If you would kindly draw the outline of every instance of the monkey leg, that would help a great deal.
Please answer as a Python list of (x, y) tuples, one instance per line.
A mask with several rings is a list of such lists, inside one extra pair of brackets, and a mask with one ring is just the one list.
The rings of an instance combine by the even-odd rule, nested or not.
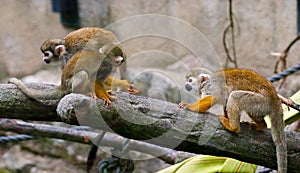
[(240, 130), (240, 119), (241, 113), (243, 110), (247, 112), (254, 121), (253, 123), (249, 123), (250, 125), (256, 129), (261, 130), (265, 128), (265, 122), (261, 120), (267, 113), (265, 110), (268, 105), (267, 106), (268, 103), (264, 95), (263, 95), (259, 93), (248, 91), (234, 91), (229, 94), (228, 100), (226, 104), (226, 108), (228, 118), (220, 118), (221, 121), (227, 130), (238, 133)]
[(214, 96), (207, 96), (205, 97), (200, 99), (194, 103), (193, 104), (189, 104), (183, 101), (177, 105), (181, 108), (185, 108), (184, 109), (186, 108), (192, 111), (197, 112), (204, 112), (208, 110), (210, 108), (217, 102), (217, 98)]
[(227, 113), (227, 115), (221, 116), (220, 119), (221, 122), (228, 131), (239, 133), (240, 131), (240, 120), (241, 112), (242, 110), (240, 109), (239, 102), (240, 95), (241, 95), (239, 91), (235, 91), (231, 92), (228, 98), (227, 102), (225, 106), (227, 108), (223, 111)]
[(134, 94), (138, 92), (138, 90), (134, 89), (134, 88), (133, 84), (129, 84), (126, 80), (122, 80), (116, 79), (111, 76), (109, 76), (105, 79), (104, 83), (110, 87), (112, 86), (116, 87), (120, 87), (125, 90), (129, 92), (130, 94)]
[(72, 78), (72, 92), (77, 93), (86, 94), (94, 98), (97, 98), (94, 92), (90, 82), (88, 73), (85, 71), (84, 70), (77, 72)]
[(232, 132), (234, 132), (239, 133), (240, 131), (240, 127), (234, 127), (236, 128), (232, 127), (232, 125), (230, 123), (229, 118), (228, 118), (225, 116), (220, 116), (219, 118), (224, 127), (228, 130)]
[(112, 101), (117, 99), (116, 98), (116, 97), (109, 95), (105, 89), (103, 84), (99, 82), (96, 81), (95, 84), (95, 93), (98, 99), (99, 98), (100, 98), (104, 100), (105, 104), (106, 107), (110, 107)]

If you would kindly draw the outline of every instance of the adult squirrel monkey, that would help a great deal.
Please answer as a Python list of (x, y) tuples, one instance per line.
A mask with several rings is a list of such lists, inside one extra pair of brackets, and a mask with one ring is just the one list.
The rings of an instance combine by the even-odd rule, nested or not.
[(94, 50), (98, 50), (99, 49), (106, 44), (115, 43), (117, 40), (114, 34), (110, 31), (101, 28), (95, 27), (86, 27), (73, 31), (68, 34), (62, 39), (49, 39), (43, 42), (40, 49), (43, 54), (43, 61), (48, 64), (54, 61), (54, 62), (58, 61), (62, 61), (62, 69), (64, 68), (68, 61), (76, 52), (88, 47), (88, 45), (90, 49), (92, 45)]
[(72, 92), (86, 94), (91, 96), (94, 98), (100, 98), (104, 100), (106, 107), (109, 107), (111, 103), (115, 98), (106, 91), (104, 87), (104, 82), (116, 68), (126, 61), (126, 57), (122, 56), (122, 51), (121, 47), (117, 44), (108, 44), (101, 47), (99, 51), (97, 51), (90, 49), (84, 49), (75, 53), (67, 63), (62, 72), (61, 80), (61, 84), (54, 90), (49, 91), (37, 90), (27, 88), (22, 82), (15, 78), (9, 79), (9, 83), (15, 84), (23, 93), (32, 98), (36, 100), (53, 100), (62, 98), (63, 96)]
[[(72, 58), (75, 53), (84, 49), (91, 49), (97, 51), (106, 44), (110, 44), (118, 42), (115, 36), (111, 31), (109, 31), (101, 28), (95, 27), (86, 27), (79, 29), (69, 33), (62, 39), (49, 39), (43, 42), (40, 49), (43, 54), (43, 61), (48, 64), (54, 61), (60, 61), (62, 70), (64, 69), (68, 61)], [(121, 80), (113, 78), (110, 74), (105, 81), (105, 83), (108, 87), (115, 86), (120, 88), (133, 94), (139, 91), (135, 90), (133, 85), (129, 83), (125, 80)], [(123, 79), (127, 78), (127, 64), (125, 61), (120, 68), (120, 77)], [(124, 51), (120, 44), (119, 46), (122, 51), (122, 56), (126, 56)]]
[(207, 69), (201, 68), (193, 69), (187, 73), (185, 87), (187, 91), (197, 93), (202, 97), (193, 104), (188, 104), (182, 101), (179, 105), (180, 108), (186, 108), (192, 111), (199, 112), (204, 112), (214, 105), (217, 104), (222, 104), (224, 107), (224, 115), (220, 117), (220, 120), (226, 129), (232, 132), (239, 133), (240, 131), (240, 120), (241, 112), (244, 110), (253, 121), (247, 123), (253, 128), (257, 130), (262, 130), (267, 128), (264, 118), (264, 116), (269, 115), (271, 120), (271, 127), (273, 140), (276, 146), (278, 172), (283, 173), (287, 172), (287, 150), (286, 139), (284, 131), (283, 113), (280, 100), (273, 85), (266, 79), (253, 71), (244, 69), (228, 69), (217, 71), (213, 73)]

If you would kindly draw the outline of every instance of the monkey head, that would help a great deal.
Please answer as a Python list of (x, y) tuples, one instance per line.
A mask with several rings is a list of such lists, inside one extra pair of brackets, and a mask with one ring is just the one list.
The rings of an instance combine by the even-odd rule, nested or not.
[(40, 49), (43, 54), (43, 61), (48, 64), (52, 62), (50, 61), (58, 61), (60, 57), (61, 56), (66, 52), (65, 43), (64, 45), (64, 40), (60, 39), (50, 39), (52, 40), (47, 40), (41, 45)]
[(113, 44), (107, 44), (103, 46), (99, 49), (99, 53), (102, 54), (106, 54), (106, 57), (109, 57), (115, 66), (117, 66), (117, 67), (121, 65), (125, 62), (127, 58), (125, 53), (124, 53), (122, 48), (119, 44), (115, 43), (111, 43)]
[(190, 92), (196, 95), (201, 95), (210, 91), (207, 90), (210, 88), (211, 83), (210, 83), (212, 75), (212, 72), (206, 69), (202, 68), (196, 68), (191, 70), (187, 73), (186, 78), (185, 89), (189, 92)]

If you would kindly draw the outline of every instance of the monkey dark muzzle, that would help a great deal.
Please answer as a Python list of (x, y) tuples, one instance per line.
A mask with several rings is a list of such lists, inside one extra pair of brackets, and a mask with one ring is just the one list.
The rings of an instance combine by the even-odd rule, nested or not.
[(185, 88), (187, 91), (191, 91), (193, 87), (191, 85), (187, 84), (186, 83)]
[(121, 56), (117, 56), (114, 58), (114, 62), (116, 66), (120, 66), (124, 61), (124, 58)]
[(51, 61), (51, 59), (43, 58), (44, 62), (47, 64), (49, 64)]

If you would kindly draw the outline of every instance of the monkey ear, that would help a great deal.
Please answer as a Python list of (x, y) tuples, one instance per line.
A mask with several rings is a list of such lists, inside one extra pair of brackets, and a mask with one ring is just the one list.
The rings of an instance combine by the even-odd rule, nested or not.
[(198, 78), (197, 78), (200, 84), (201, 83), (202, 83), (209, 80), (210, 79), (208, 74), (199, 74)]
[(59, 45), (55, 47), (54, 54), (56, 55), (60, 55), (64, 54), (66, 49), (64, 45)]
[(100, 48), (98, 49), (100, 50), (98, 50), (100, 54), (105, 54), (106, 53), (107, 45), (105, 45)]

